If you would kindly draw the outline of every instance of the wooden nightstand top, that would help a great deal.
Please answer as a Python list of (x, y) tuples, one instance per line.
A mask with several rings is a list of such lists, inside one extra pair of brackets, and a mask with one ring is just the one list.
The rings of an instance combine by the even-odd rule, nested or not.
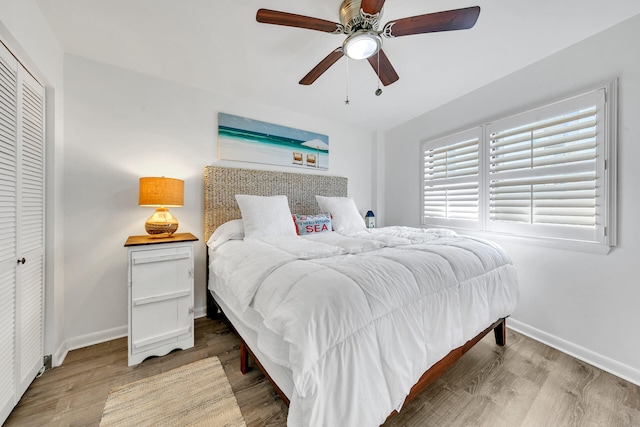
[(190, 241), (198, 241), (199, 239), (191, 233), (176, 233), (169, 237), (159, 238), (150, 237), (150, 235), (129, 236), (124, 246), (126, 247), (131, 246), (145, 245), (149, 245), (163, 243), (172, 243)]

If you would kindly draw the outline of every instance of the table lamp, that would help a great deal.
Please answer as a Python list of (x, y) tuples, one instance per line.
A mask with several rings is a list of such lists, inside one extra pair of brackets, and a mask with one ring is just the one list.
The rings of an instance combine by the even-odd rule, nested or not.
[(148, 207), (156, 207), (154, 214), (145, 221), (145, 229), (151, 237), (170, 237), (178, 228), (178, 220), (169, 212), (168, 207), (182, 207), (184, 202), (184, 181), (179, 179), (160, 177), (144, 177), (140, 178), (139, 189), (139, 206)]

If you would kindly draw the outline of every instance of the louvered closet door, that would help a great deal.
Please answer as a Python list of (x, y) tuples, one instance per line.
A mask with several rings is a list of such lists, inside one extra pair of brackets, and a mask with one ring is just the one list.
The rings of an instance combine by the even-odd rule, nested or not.
[(36, 376), (43, 363), (43, 311), (44, 257), (44, 125), (44, 89), (23, 69), (19, 69), (18, 116), (18, 178), (18, 259), (25, 261), (17, 264), (16, 327), (17, 392), (20, 397)]
[(0, 311), (0, 424), (4, 422), (24, 392), (36, 376), (43, 363), (44, 225), (44, 90), (30, 74), (25, 71), (7, 49), (0, 43)]
[(15, 375), (15, 301), (17, 246), (17, 114), (17, 62), (0, 43), (0, 424), (7, 418), (15, 403), (16, 398)]

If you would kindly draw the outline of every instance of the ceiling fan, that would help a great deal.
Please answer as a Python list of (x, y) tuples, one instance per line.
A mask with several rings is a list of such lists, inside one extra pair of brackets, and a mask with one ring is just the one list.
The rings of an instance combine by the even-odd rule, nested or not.
[(367, 59), (385, 87), (397, 81), (399, 77), (382, 48), (382, 37), (391, 38), (409, 35), (445, 31), (468, 29), (474, 26), (481, 10), (478, 6), (421, 15), (399, 19), (386, 23), (381, 30), (378, 30), (385, 0), (343, 0), (339, 12), (341, 24), (322, 19), (267, 9), (259, 9), (256, 16), (257, 22), (308, 29), (330, 33), (347, 35), (342, 45), (334, 50), (312, 69), (299, 83), (303, 85), (310, 85), (315, 81), (344, 55), (356, 60)]

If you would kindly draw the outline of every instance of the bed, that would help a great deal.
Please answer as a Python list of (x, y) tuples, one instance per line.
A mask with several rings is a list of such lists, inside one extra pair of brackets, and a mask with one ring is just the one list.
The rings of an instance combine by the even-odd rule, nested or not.
[[(363, 229), (354, 214), (355, 204), (347, 195), (347, 178), (329, 176), (215, 167), (205, 167), (205, 240), (208, 244), (207, 313), (211, 318), (222, 312), (240, 336), (241, 372), (246, 372), (250, 354), (289, 408), (287, 426), (378, 426), (431, 383), (485, 335), (494, 330), (497, 345), (505, 345), (505, 320), (514, 309), (518, 298), (517, 278), (509, 257), (497, 245), (484, 240), (461, 236), (449, 230), (400, 227)], [(307, 235), (301, 229), (311, 217), (315, 222)], [(291, 232), (291, 213), (300, 227)], [(290, 224), (280, 221), (287, 210)], [(323, 230), (328, 220), (335, 231)]]

